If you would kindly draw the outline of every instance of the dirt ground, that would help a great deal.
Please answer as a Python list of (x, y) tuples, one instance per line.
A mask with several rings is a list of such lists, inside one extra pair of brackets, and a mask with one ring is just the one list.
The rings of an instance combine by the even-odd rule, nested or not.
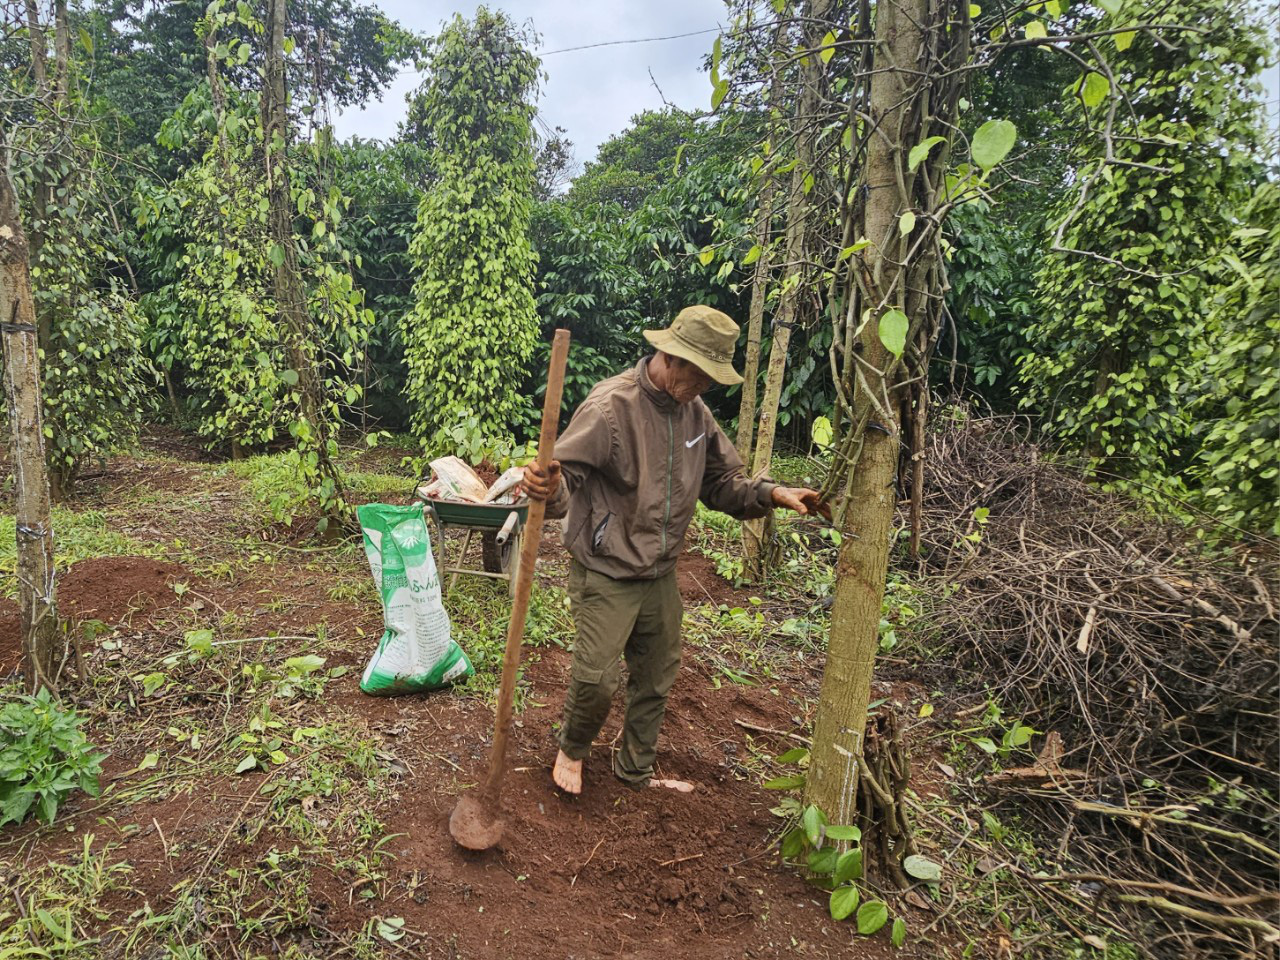
[[(570, 799), (554, 789), (548, 775), (570, 656), (566, 631), (536, 645), (526, 663), (505, 794), (506, 832), (499, 850), (466, 854), (450, 838), (446, 822), (460, 791), (474, 785), (484, 769), (492, 722), (491, 702), (483, 693), (456, 691), (382, 699), (360, 693), (358, 678), (381, 630), (381, 613), (359, 550), (322, 550), (292, 527), (285, 538), (238, 484), (167, 435), (144, 459), (123, 458), (79, 494), (149, 554), (83, 558), (58, 578), (62, 613), (108, 627), (84, 645), (94, 689), (70, 693), (89, 717), (88, 734), (106, 753), (103, 799), (76, 795), (51, 829), (32, 824), (0, 830), (0, 866), (65, 860), (81, 849), (85, 836), (129, 870), (128, 881), (106, 891), (87, 930), (100, 938), (100, 956), (129, 956), (127, 932), (142, 917), (160, 914), (216, 882), (223, 891), (252, 866), (258, 873), (252, 896), (299, 901), (288, 922), (251, 924), (186, 917), (184, 931), (203, 921), (207, 956), (338, 956), (381, 918), (394, 917), (399, 937), (362, 939), (388, 954), (424, 957), (637, 958), (936, 957), (946, 948), (930, 937), (893, 950), (887, 931), (865, 938), (828, 915), (825, 896), (777, 858), (778, 795), (762, 788), (761, 758), (785, 751), (812, 715), (822, 658), (781, 654), (765, 669), (735, 662), (735, 671), (758, 670), (759, 683), (726, 682), (726, 643), (689, 641), (660, 742), (660, 775), (694, 781), (694, 795), (628, 789), (609, 775), (609, 753), (619, 734), (620, 698), (588, 761), (585, 795)], [(224, 652), (241, 654), (259, 640), (282, 654), (323, 653), (327, 669), (349, 667), (314, 700), (273, 706), (289, 722), (340, 730), (367, 748), (378, 773), (352, 793), (305, 793), (310, 757), (300, 750), (283, 766), (234, 775), (224, 747), (156, 746), (157, 731), (233, 729), (241, 707), (202, 675), (145, 697), (136, 679), (182, 648), (184, 630), (213, 623)], [(712, 559), (689, 552), (678, 571), (689, 613), (714, 621), (719, 607), (751, 607), (750, 596), (718, 576)], [(352, 837), (362, 815), (380, 821), (379, 840), (359, 861), (315, 852)], [(17, 607), (0, 599), (0, 676), (19, 667)], [(539, 585), (551, 591), (564, 577), (565, 554), (548, 523)], [(270, 883), (281, 857), (295, 859), (304, 887), (284, 894)], [(931, 914), (923, 897), (893, 903), (913, 932), (928, 926)], [(505, 605), (505, 589), (480, 583), (487, 604)], [(898, 682), (877, 694), (910, 698), (913, 686)], [(165, 667), (174, 676), (189, 668), (180, 661)], [(771, 620), (789, 611), (760, 607)], [(261, 549), (270, 562), (246, 562)]]

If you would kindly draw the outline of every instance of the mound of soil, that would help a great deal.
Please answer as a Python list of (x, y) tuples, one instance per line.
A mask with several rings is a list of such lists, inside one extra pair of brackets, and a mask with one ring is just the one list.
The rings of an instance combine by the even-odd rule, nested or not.
[(77, 620), (99, 620), (109, 625), (120, 622), (134, 612), (150, 613), (176, 601), (177, 597), (172, 588), (173, 582), (185, 574), (180, 565), (145, 557), (124, 556), (86, 559), (74, 565), (58, 579), (57, 594), (60, 615)]
[[(135, 614), (149, 614), (176, 601), (178, 596), (172, 590), (172, 583), (184, 574), (182, 566), (146, 557), (124, 556), (85, 559), (74, 565), (57, 579), (57, 599), (59, 616), (75, 621), (97, 620), (109, 625), (120, 623)], [(0, 677), (6, 676), (19, 666), (22, 658), (20, 609), (14, 601), (0, 598)]]

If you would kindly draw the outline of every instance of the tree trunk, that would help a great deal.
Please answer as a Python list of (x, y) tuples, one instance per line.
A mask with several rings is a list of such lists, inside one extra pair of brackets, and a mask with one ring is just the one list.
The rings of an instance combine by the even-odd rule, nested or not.
[(70, 66), (70, 34), (66, 0), (55, 0), (55, 53), (54, 96), (55, 104), (60, 114), (60, 122), (66, 122), (61, 115), (68, 105)]
[[(754, 239), (761, 252), (754, 266), (743, 383), (738, 422), (736, 447), (744, 463), (751, 463), (756, 414), (761, 340), (771, 258), (768, 251), (771, 236), (774, 210), (775, 176), (766, 170), (760, 182), (756, 229)], [(779, 63), (786, 34), (786, 20), (781, 18), (775, 31), (772, 55), (775, 59), (768, 103), (771, 117), (775, 117), (781, 107), (783, 96), (782, 70)], [(770, 149), (776, 149), (776, 123), (771, 121)]]
[[(46, 35), (39, 19), (39, 11), (36, 0), (26, 0), (27, 23), (31, 53), (33, 78), (38, 104), (35, 108), (37, 115), (42, 111), (51, 114), (53, 106), (48, 76), (48, 52)], [(29, 236), (29, 247), (26, 253), (28, 263), (39, 260), (48, 213), (48, 206), (52, 189), (46, 179), (47, 175), (42, 165), (35, 170), (31, 186), (33, 227)], [(38, 318), (38, 342), (42, 350), (48, 348), (51, 330), (48, 315)]]
[(63, 658), (58, 649), (58, 622), (56, 612), (50, 496), (45, 457), (41, 385), (34, 306), (31, 293), (27, 241), (20, 221), (16, 197), (8, 175), (7, 149), (0, 130), (0, 343), (2, 347), (4, 389), (9, 423), (12, 466), (15, 479), (17, 562), (23, 655), (31, 691), (46, 687), (55, 692)]
[[(819, 112), (822, 63), (816, 55), (802, 58), (800, 71), (802, 87), (796, 106), (794, 133), (795, 166), (792, 170), (787, 199), (786, 252), (780, 304), (775, 318), (765, 385), (758, 416), (759, 426), (754, 455), (750, 464), (752, 476), (764, 475), (770, 467), (776, 431), (776, 422), (785, 375), (788, 348), (797, 313), (807, 258), (806, 244), (809, 209), (805, 184), (813, 171), (814, 141), (818, 132), (813, 121)], [(743, 526), (744, 567), (747, 580), (760, 580), (778, 560), (771, 515), (761, 519), (746, 521)], [(805, 9), (804, 47), (808, 49), (819, 49), (825, 28), (825, 17), (832, 0), (810, 0)]]
[[(836, 823), (851, 823), (854, 817), (873, 664), (877, 647), (896, 497), (895, 473), (898, 461), (899, 433), (896, 403), (890, 402), (882, 413), (873, 413), (849, 487), (844, 513), (845, 531), (838, 561), (827, 657), (815, 726), (805, 797)], [(924, 59), (921, 25), (927, 22), (928, 0), (901, 0), (875, 6), (876, 66), (870, 89), (871, 118), (868, 126), (877, 132), (868, 141), (866, 181), (879, 188), (869, 191), (864, 212), (865, 236), (873, 243), (865, 260), (872, 284), (872, 297), (881, 298), (900, 284), (898, 219), (904, 208), (900, 191), (888, 188), (905, 169), (904, 155), (917, 142), (908, 91), (922, 72), (915, 67)], [(865, 405), (887, 393), (884, 373), (895, 359), (880, 341), (876, 323), (865, 324), (860, 339), (866, 390), (855, 402)], [(907, 307), (905, 292), (887, 302)]]
[(761, 251), (754, 268), (742, 389), (737, 430), (736, 447), (745, 464), (752, 459), (752, 446), (756, 417), (759, 365), (764, 311), (769, 275), (769, 256), (767, 249), (770, 237), (770, 224), (773, 214), (774, 183), (772, 175), (766, 174), (761, 182), (757, 224), (754, 238)]
[(287, 19), (287, 0), (267, 0), (267, 49), (261, 110), (269, 207), (269, 229), (273, 242), (282, 252), (275, 270), (273, 286), (292, 369), (296, 372), (299, 421), (294, 431), (305, 464), (314, 453), (317, 479), (332, 484), (332, 495), (322, 497), (324, 507), (334, 520), (347, 521), (341, 477), (330, 457), (323, 382), (315, 367), (313, 349), (315, 336), (311, 326), (293, 233), (293, 205), (286, 162), (290, 133), (285, 84), (284, 38)]

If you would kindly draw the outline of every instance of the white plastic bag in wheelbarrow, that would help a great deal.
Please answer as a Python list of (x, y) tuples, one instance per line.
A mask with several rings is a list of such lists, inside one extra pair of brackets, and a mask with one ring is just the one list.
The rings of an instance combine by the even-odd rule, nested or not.
[(375, 582), (379, 586), (384, 616), (385, 631), (361, 679), (362, 692), (384, 696), (434, 689), (471, 675), (475, 670), (465, 653), (452, 638), (450, 623), (442, 602), (441, 587), (421, 506), (399, 506), (368, 503), (357, 508), (364, 544)]

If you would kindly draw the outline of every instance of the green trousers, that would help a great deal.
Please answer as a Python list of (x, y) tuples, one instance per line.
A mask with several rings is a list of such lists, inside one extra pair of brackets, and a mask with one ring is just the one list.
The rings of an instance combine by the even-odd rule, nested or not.
[(682, 606), (674, 572), (653, 580), (619, 580), (588, 570), (575, 560), (570, 569), (568, 588), (576, 631), (569, 686), (559, 740), (561, 749), (572, 759), (585, 759), (608, 714), (620, 677), (620, 658), (624, 656), (628, 667), (627, 702), (621, 749), (613, 759), (614, 774), (631, 785), (644, 786), (652, 776), (657, 742), (666, 707), (667, 697), (680, 666)]

